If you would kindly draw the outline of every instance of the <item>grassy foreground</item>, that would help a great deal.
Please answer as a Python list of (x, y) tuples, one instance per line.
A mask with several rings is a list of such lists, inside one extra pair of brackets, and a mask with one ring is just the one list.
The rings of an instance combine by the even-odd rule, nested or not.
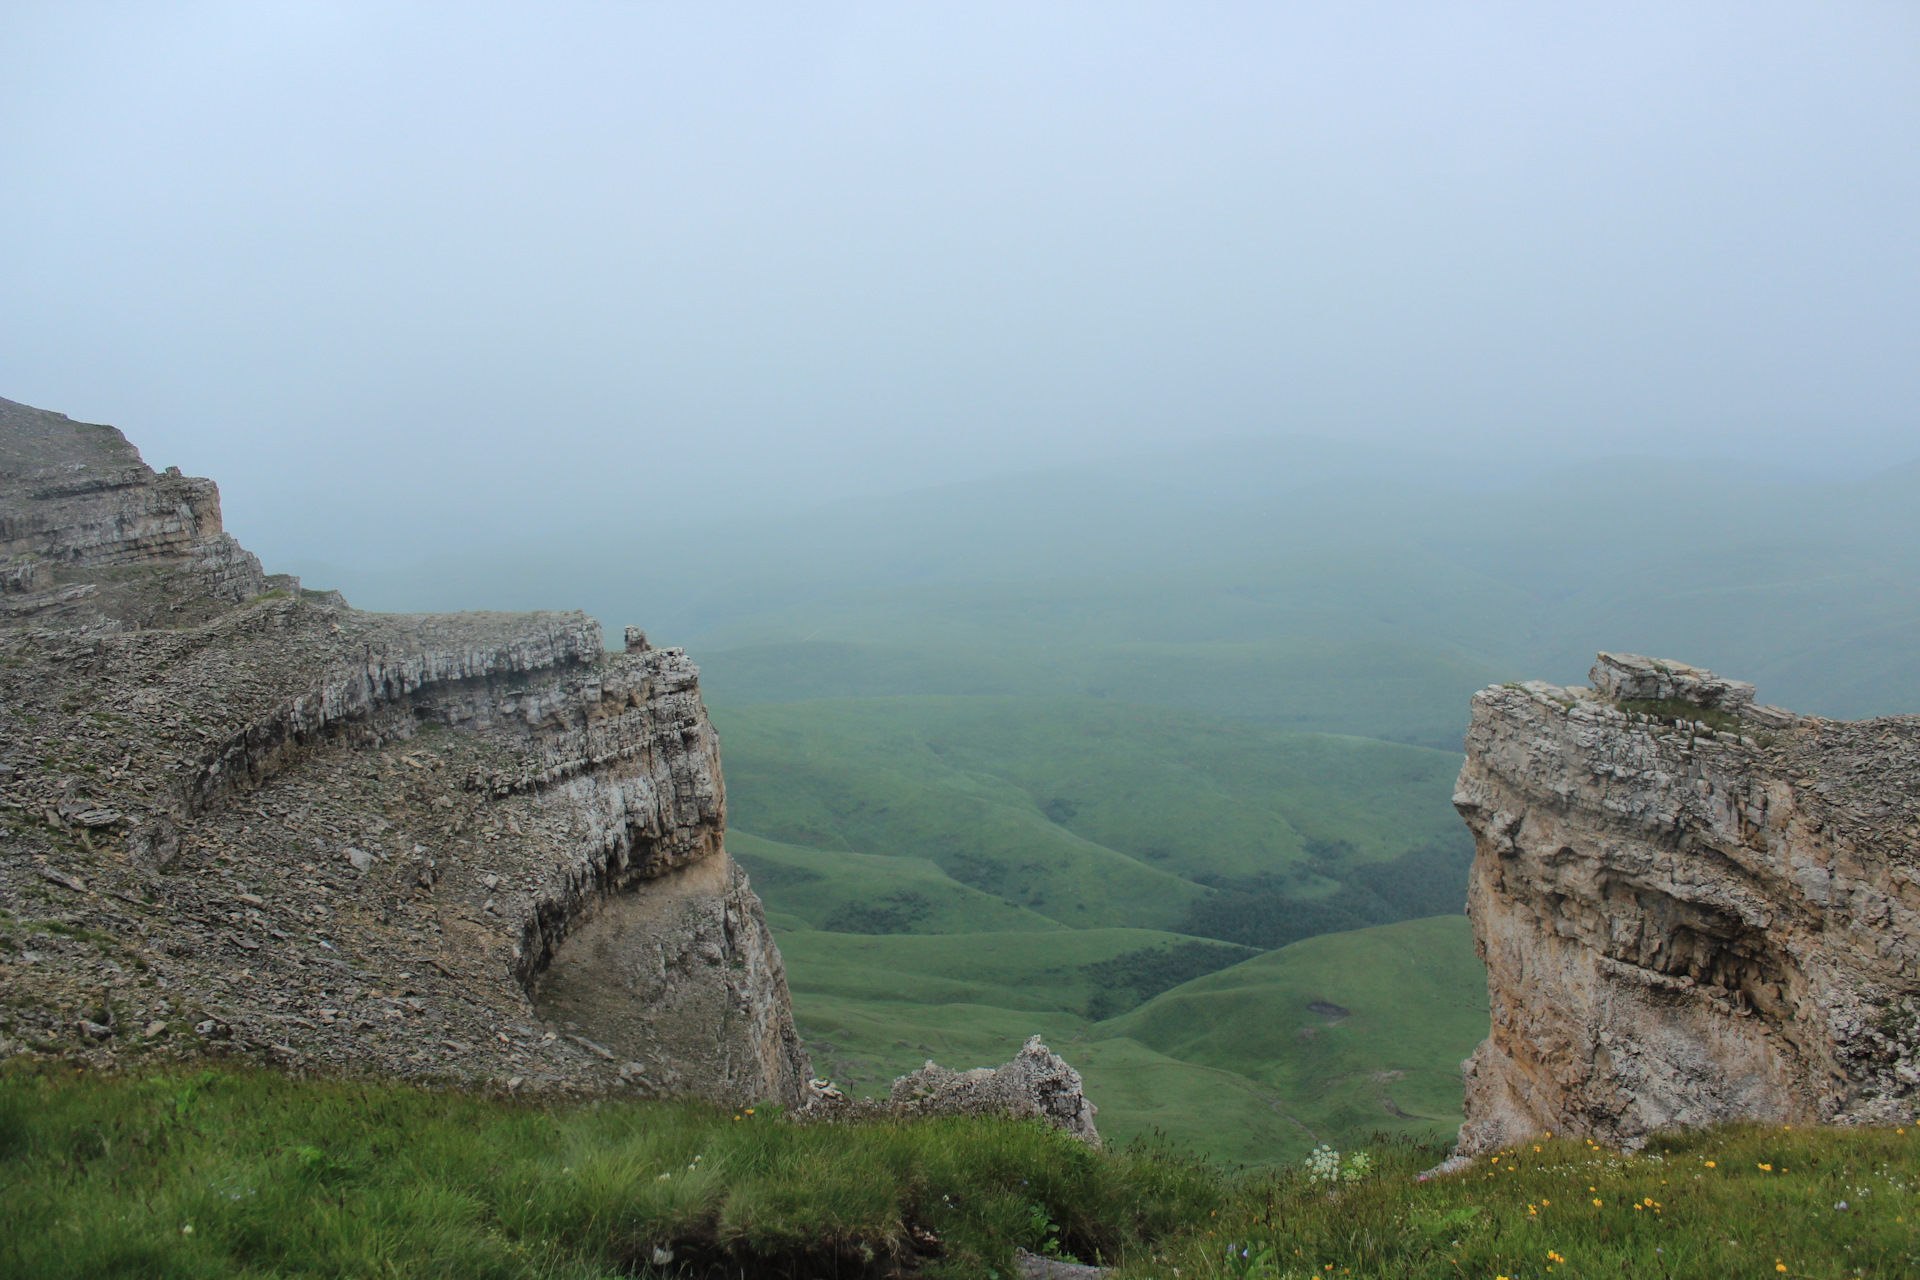
[(1416, 1183), (1412, 1174), (1434, 1150), (1398, 1146), (1370, 1152), (1372, 1168), (1357, 1182), (1317, 1179), (1304, 1167), (1245, 1179), (1232, 1186), (1230, 1204), (1170, 1247), (1151, 1249), (1126, 1275), (1202, 1280), (1274, 1280), (1332, 1276), (1441, 1278), (1660, 1277), (1666, 1280), (1760, 1277), (1909, 1277), (1920, 1271), (1920, 1130), (1855, 1130), (1737, 1127), (1669, 1136), (1630, 1156), (1567, 1140), (1523, 1145), (1454, 1175)]
[(1097, 1154), (1032, 1123), (965, 1120), (797, 1126), (768, 1111), (731, 1113), (691, 1104), (550, 1105), (385, 1084), (295, 1081), (264, 1073), (199, 1071), (106, 1077), (62, 1067), (17, 1067), (0, 1075), (0, 1273), (10, 1277), (606, 1277), (626, 1274), (760, 1277), (1007, 1276), (1015, 1246), (1115, 1264), (1124, 1278), (1277, 1280), (1281, 1277), (1907, 1276), (1920, 1266), (1920, 1135), (1906, 1131), (1738, 1129), (1675, 1137), (1631, 1157), (1564, 1140), (1526, 1146), (1452, 1177), (1414, 1181), (1440, 1148), (1388, 1141), (1355, 1158), (1237, 1173), (1146, 1145)]
[(0, 1275), (11, 1277), (423, 1277), (569, 1280), (637, 1273), (802, 1278), (885, 1274), (922, 1253), (927, 1276), (1007, 1276), (1016, 1245), (1114, 1255), (1196, 1220), (1221, 1203), (1222, 1184), (1198, 1162), (1145, 1153), (1097, 1155), (1072, 1139), (1033, 1123), (950, 1119), (837, 1125), (794, 1125), (768, 1109), (729, 1112), (690, 1102), (554, 1106), (392, 1084), (289, 1080), (269, 1073), (217, 1071), (108, 1078), (62, 1066), (0, 1074)]

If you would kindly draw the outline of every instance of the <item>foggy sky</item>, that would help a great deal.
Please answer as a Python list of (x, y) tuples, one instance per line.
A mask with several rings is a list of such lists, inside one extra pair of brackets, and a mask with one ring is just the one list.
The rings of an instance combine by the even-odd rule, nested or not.
[(783, 506), (1229, 436), (1299, 433), (1470, 456), (1723, 455), (1844, 473), (1920, 456), (1920, 10), (1908, 3), (1088, 4), (106, 4), (10, 2), (0, 17), (0, 395), (124, 428), (151, 461), (220, 480), (230, 527), (263, 556), (367, 563), (620, 519), (698, 525)]

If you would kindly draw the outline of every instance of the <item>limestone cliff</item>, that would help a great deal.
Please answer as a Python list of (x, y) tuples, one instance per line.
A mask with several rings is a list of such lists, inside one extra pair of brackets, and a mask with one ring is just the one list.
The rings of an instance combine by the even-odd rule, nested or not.
[(621, 1087), (799, 1104), (807, 1076), (778, 951), (744, 873), (726, 856), (719, 751), (690, 661), (629, 628), (624, 654), (605, 653), (599, 625), (581, 613), (380, 615), (270, 576), (222, 530), (214, 484), (150, 470), (118, 432), (0, 400), (0, 605), (13, 629), (0, 637), (0, 1029), (0, 1054), (32, 1050), (113, 1058), (200, 1052), (255, 1053), (285, 1062), (564, 1087)]
[(1634, 1146), (1654, 1129), (1742, 1119), (1782, 1122), (1912, 1121), (1920, 1068), (1920, 716), (1837, 723), (1755, 704), (1753, 687), (1680, 664), (1602, 653), (1585, 689), (1529, 683), (1476, 694), (1455, 803), (1477, 838), (1468, 905), (1489, 979), (1493, 1031), (1468, 1063), (1463, 1151), (1471, 1155), (1548, 1131)]

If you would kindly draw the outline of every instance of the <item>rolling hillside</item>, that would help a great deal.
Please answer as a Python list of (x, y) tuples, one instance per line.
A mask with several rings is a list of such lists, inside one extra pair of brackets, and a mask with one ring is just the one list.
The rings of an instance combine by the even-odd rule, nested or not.
[[(1466, 845), (1449, 803), (1457, 756), (1360, 738), (1298, 733), (1168, 709), (1082, 698), (922, 697), (853, 699), (718, 709), (733, 817), (728, 846), (750, 873), (779, 934), (801, 1029), (819, 1068), (857, 1094), (884, 1092), (893, 1077), (931, 1058), (956, 1066), (1002, 1061), (1030, 1034), (1042, 1033), (1085, 1074), (1105, 1131), (1119, 1140), (1156, 1130), (1217, 1157), (1252, 1163), (1290, 1158), (1320, 1136), (1386, 1129), (1433, 1134), (1458, 1120), (1458, 1059), (1484, 1032), (1484, 985), (1460, 916), (1335, 934), (1271, 952), (1268, 947), (1327, 930), (1459, 910)], [(1391, 984), (1413, 968), (1419, 1008), (1396, 1034), (1393, 1009), (1368, 995), (1366, 971)], [(1216, 1012), (1246, 1034), (1240, 1055), (1197, 1033)], [(1313, 1002), (1333, 1001), (1353, 1012), (1317, 1044)]]
[[(1295, 733), (1184, 712), (1090, 699), (942, 698), (846, 699), (718, 710), (734, 830), (790, 846), (916, 859), (939, 868), (951, 881), (1071, 927), (1181, 928), (1191, 933), (1235, 903), (1239, 913), (1351, 902), (1379, 865), (1393, 865), (1387, 882), (1404, 887), (1429, 865), (1463, 870), (1467, 844), (1449, 803), (1457, 756), (1360, 738)], [(1419, 902), (1365, 900), (1351, 925), (1458, 909), (1462, 896), (1442, 888)], [(829, 887), (817, 882), (809, 892), (817, 916)], [(1278, 945), (1241, 931), (1219, 934), (1228, 940)], [(751, 871), (755, 847), (740, 844)]]
[[(1442, 1139), (1458, 1127), (1462, 1108), (1458, 1064), (1487, 1033), (1485, 983), (1464, 917), (1454, 915), (1315, 937), (1171, 987), (1106, 1021), (1086, 1016), (1105, 983), (1127, 968), (1112, 961), (1218, 945), (1141, 930), (1092, 930), (1051, 933), (858, 937), (815, 931), (782, 933), (798, 1020), (817, 1065), (856, 1095), (883, 1095), (892, 1079), (930, 1058), (952, 1066), (1003, 1061), (1029, 1034), (1042, 1034), (1082, 1072), (1103, 1133), (1116, 1142), (1155, 1131), (1218, 1158), (1255, 1164), (1296, 1159), (1318, 1142), (1363, 1143), (1376, 1131)], [(1219, 947), (1220, 963), (1247, 953)]]

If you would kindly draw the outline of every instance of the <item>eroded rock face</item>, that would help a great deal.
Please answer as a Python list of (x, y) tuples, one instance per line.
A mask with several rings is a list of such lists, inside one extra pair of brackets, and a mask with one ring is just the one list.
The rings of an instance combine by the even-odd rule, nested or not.
[(547, 1018), (593, 1027), (597, 1042), (625, 1064), (620, 1072), (627, 1081), (678, 1092), (698, 1092), (724, 1101), (749, 1102), (772, 1097), (791, 1105), (805, 1096), (806, 1064), (789, 1011), (783, 963), (746, 875), (724, 852), (666, 872), (639, 891), (610, 896), (566, 941), (533, 985), (536, 1004)]
[(809, 1069), (793, 1027), (781, 959), (749, 885), (724, 852), (725, 802), (718, 751), (691, 662), (629, 627), (626, 653), (605, 653), (598, 624), (581, 613), (379, 615), (266, 574), (222, 529), (212, 482), (154, 474), (117, 432), (0, 401), (0, 602), (14, 628), (0, 635), (0, 796), (13, 828), (1, 851), (0, 998), (19, 1014), (0, 1026), (0, 1055), (30, 1045), (107, 1060), (163, 1053), (256, 1053), (284, 1062), (566, 1087), (623, 1087), (799, 1104)]
[(1493, 1033), (1468, 1062), (1463, 1152), (1482, 1152), (1547, 1132), (1633, 1146), (1657, 1129), (1743, 1119), (1782, 1122), (1911, 1122), (1920, 1072), (1920, 716), (1835, 723), (1753, 704), (1753, 687), (1679, 664), (1602, 653), (1586, 689), (1533, 683), (1486, 689), (1476, 696), (1455, 803), (1477, 838), (1468, 906), (1489, 978)]

